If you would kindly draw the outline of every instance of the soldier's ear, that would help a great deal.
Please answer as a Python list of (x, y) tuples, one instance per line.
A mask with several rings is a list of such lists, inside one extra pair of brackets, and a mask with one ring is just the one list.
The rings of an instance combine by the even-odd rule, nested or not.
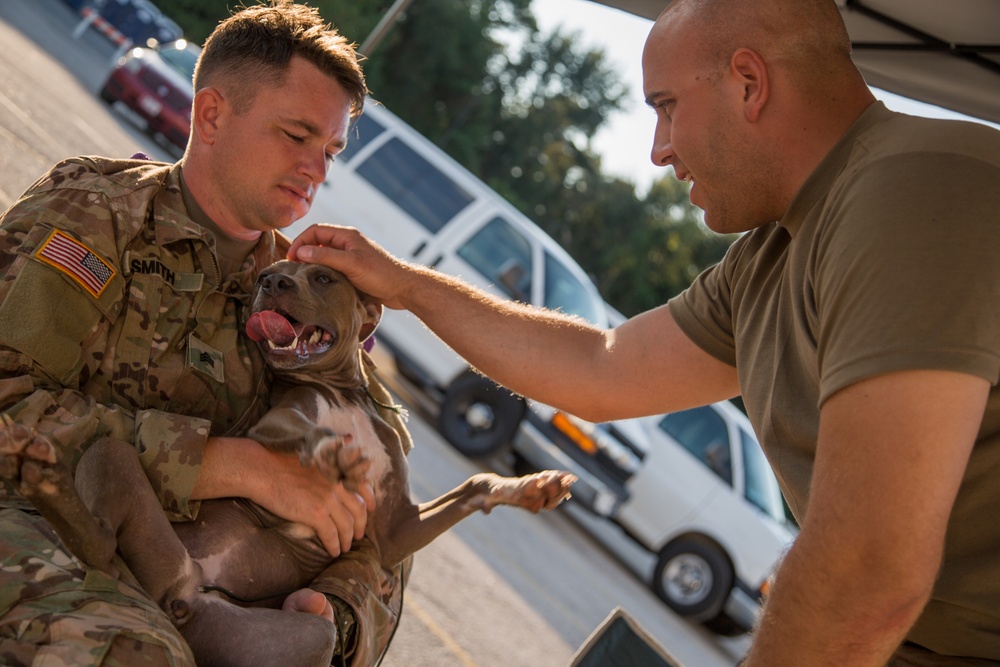
[(214, 144), (219, 130), (221, 118), (223, 114), (226, 101), (217, 88), (207, 87), (198, 91), (194, 98), (192, 110), (192, 132), (201, 143), (208, 145)]

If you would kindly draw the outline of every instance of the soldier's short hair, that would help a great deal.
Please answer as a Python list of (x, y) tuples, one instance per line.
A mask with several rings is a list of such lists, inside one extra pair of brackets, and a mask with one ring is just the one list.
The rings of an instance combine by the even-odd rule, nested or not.
[(241, 9), (220, 23), (207, 39), (194, 74), (194, 91), (213, 86), (223, 88), (230, 97), (236, 113), (243, 113), (250, 108), (257, 90), (263, 85), (281, 86), (293, 56), (300, 56), (337, 81), (346, 92), (351, 103), (351, 118), (357, 117), (363, 109), (367, 88), (355, 47), (331, 25), (323, 20), (317, 9), (285, 0), (270, 0), (269, 4), (261, 4)]

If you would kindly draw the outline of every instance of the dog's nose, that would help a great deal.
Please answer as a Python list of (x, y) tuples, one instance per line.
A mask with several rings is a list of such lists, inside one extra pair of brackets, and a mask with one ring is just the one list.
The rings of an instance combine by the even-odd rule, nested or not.
[(290, 291), (294, 288), (294, 281), (289, 277), (280, 273), (276, 273), (265, 276), (262, 280), (261, 288), (264, 293), (271, 295), (275, 295)]

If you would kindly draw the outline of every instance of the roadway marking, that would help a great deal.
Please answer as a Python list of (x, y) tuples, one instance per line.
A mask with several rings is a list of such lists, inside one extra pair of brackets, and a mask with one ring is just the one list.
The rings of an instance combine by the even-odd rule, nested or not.
[(480, 667), (468, 653), (440, 626), (435, 622), (429, 612), (422, 607), (415, 601), (412, 598), (405, 601), (405, 606), (409, 612), (414, 614), (427, 628), (433, 634), (444, 644), (445, 648), (452, 652), (462, 663), (466, 667)]

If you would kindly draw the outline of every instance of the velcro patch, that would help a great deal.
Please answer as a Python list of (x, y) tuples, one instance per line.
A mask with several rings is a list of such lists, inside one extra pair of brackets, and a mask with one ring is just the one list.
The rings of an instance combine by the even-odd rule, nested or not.
[(116, 270), (83, 244), (61, 231), (55, 230), (35, 254), (37, 258), (61, 271), (96, 298), (101, 294), (116, 274)]

